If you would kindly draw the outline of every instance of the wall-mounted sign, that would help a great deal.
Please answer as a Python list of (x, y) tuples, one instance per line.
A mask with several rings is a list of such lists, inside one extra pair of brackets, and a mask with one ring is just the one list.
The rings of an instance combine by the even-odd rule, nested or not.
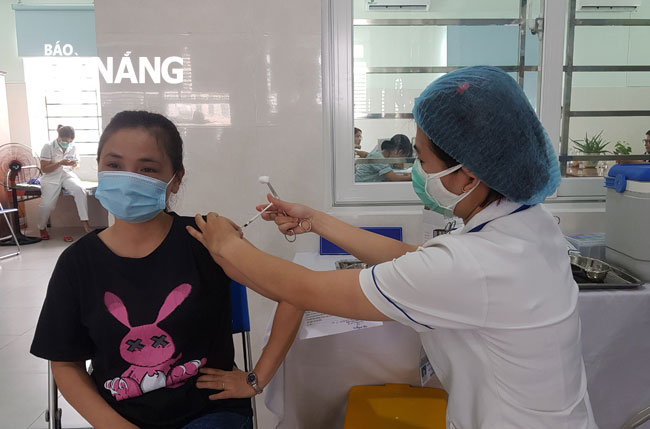
[(59, 56), (72, 56), (93, 57), (97, 55), (95, 28), (94, 4), (62, 5), (13, 4), (11, 8), (15, 11), (18, 55), (22, 57)]

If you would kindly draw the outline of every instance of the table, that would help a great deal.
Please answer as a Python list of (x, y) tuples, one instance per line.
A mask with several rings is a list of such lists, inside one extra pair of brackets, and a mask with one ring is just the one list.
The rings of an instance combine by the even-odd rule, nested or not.
[[(294, 342), (282, 366), (267, 387), (266, 406), (280, 418), (279, 429), (342, 428), (349, 388), (355, 385), (397, 383), (420, 385), (418, 366), (420, 344), (418, 335), (411, 329), (395, 322), (389, 322), (381, 326), (357, 331)], [(601, 290), (581, 291), (578, 304), (582, 323), (582, 339), (589, 393), (596, 421), (601, 429), (618, 429), (627, 418), (650, 404), (650, 283), (633, 290)], [(347, 256), (321, 256), (315, 253), (297, 253), (294, 262), (316, 270), (333, 269), (335, 260), (351, 258)]]
[(585, 168), (571, 167), (567, 167), (566, 175), (572, 177), (607, 177), (608, 168), (587, 167)]
[[(59, 198), (57, 206), (50, 214), (50, 224), (54, 227), (74, 227), (79, 225), (78, 221), (76, 205), (70, 193), (62, 189), (61, 196), (65, 198)], [(109, 213), (94, 196), (98, 186), (98, 182), (88, 181), (82, 181), (87, 197), (89, 221), (90, 226), (99, 228), (109, 226)]]
[[(98, 186), (98, 182), (96, 181), (81, 181), (83, 187), (87, 196), (94, 196)], [(62, 188), (61, 191), (61, 195), (72, 195), (72, 194), (68, 192), (68, 191)]]
[(650, 284), (646, 284), (640, 288), (633, 290), (603, 290), (581, 291), (579, 298), (579, 308), (582, 326), (583, 358), (585, 362), (589, 394), (596, 421), (601, 429), (620, 428), (626, 419), (638, 411), (650, 405)]

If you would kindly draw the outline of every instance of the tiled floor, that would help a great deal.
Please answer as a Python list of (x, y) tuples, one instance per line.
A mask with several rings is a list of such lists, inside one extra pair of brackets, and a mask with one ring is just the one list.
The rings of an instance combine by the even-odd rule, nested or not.
[[(44, 412), (47, 402), (47, 362), (28, 354), (40, 310), (44, 299), (50, 275), (58, 257), (67, 245), (62, 239), (64, 231), (53, 230), (51, 240), (21, 247), (21, 255), (5, 259), (0, 262), (0, 428), (14, 429), (29, 428), (46, 428), (47, 424), (44, 419)], [(89, 427), (88, 423), (82, 418), (61, 398), (60, 406), (63, 410), (62, 415), (65, 428)], [(82, 229), (66, 228), (64, 233), (79, 238), (82, 234)], [(14, 247), (0, 247), (0, 255), (12, 252)]]
[[(48, 428), (44, 418), (44, 412), (47, 402), (47, 369), (46, 362), (31, 355), (29, 351), (35, 328), (47, 287), (47, 283), (58, 257), (68, 244), (61, 239), (65, 235), (72, 235), (77, 239), (83, 234), (81, 229), (65, 228), (65, 231), (56, 229), (50, 230), (51, 240), (21, 247), (22, 255), (0, 260), (0, 429)], [(258, 357), (262, 338), (269, 315), (270, 302), (249, 291), (249, 306), (252, 315), (258, 314), (250, 319), (253, 327), (252, 343), (254, 359)], [(61, 397), (58, 404), (62, 409), (63, 428), (90, 427)], [(264, 396), (257, 399), (259, 429), (269, 429), (275, 426), (276, 419), (264, 406)], [(14, 247), (0, 247), (0, 255), (12, 252)]]

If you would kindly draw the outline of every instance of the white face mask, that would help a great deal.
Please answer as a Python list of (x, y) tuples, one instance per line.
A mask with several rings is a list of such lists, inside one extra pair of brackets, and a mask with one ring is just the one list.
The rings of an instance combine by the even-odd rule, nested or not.
[(476, 185), (470, 190), (457, 195), (449, 191), (441, 182), (441, 178), (462, 168), (462, 163), (437, 173), (430, 174), (425, 172), (422, 168), (419, 159), (414, 163), (413, 172), (418, 176), (420, 180), (414, 180), (414, 187), (421, 179), (424, 184), (424, 191), (431, 201), (433, 210), (448, 216), (452, 216), (455, 206), (472, 192), (481, 182), (477, 181)]

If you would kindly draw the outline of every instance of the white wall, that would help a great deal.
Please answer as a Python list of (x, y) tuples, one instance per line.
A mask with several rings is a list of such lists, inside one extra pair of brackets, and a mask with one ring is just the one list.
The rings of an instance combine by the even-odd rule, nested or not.
[(6, 88), (5, 81), (5, 72), (0, 72), (0, 145), (6, 142), (10, 142), (10, 134), (8, 113), (7, 98)]

